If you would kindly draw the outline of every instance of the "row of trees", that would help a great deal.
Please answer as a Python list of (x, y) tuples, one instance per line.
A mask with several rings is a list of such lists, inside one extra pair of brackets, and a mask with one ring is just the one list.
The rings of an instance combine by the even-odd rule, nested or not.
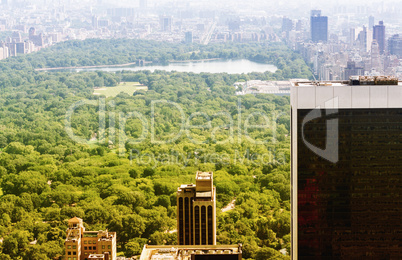
[(85, 66), (108, 65), (135, 63), (139, 60), (143, 60), (157, 64), (165, 64), (171, 61), (196, 60), (216, 58), (223, 59), (238, 59), (243, 58), (262, 63), (274, 64), (279, 69), (272, 79), (301, 78), (308, 78), (312, 77), (308, 67), (303, 60), (300, 55), (289, 50), (287, 46), (281, 43), (233, 43), (233, 42), (204, 45), (193, 44), (191, 45), (133, 39), (112, 39), (108, 40), (96, 39), (89, 39), (84, 41), (74, 40), (61, 43), (42, 50), (40, 52), (17, 57), (10, 58), (0, 63), (0, 69), (28, 69)]

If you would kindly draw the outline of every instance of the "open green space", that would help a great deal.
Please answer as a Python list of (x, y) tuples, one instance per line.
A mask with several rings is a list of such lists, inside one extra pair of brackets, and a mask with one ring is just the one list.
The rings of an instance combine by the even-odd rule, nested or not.
[[(282, 80), (292, 78), (307, 78), (312, 75), (301, 57), (281, 43), (234, 43), (199, 46), (199, 51), (190, 57), (188, 47), (178, 44), (131, 40), (88, 40), (64, 42), (38, 52), (0, 61), (0, 187), (3, 193), (0, 197), (0, 238), (4, 239), (0, 247), (0, 259), (43, 260), (57, 259), (65, 254), (64, 245), (68, 219), (75, 216), (84, 219), (86, 230), (108, 230), (117, 232), (118, 254), (128, 257), (140, 254), (144, 244), (176, 244), (176, 217), (176, 196), (178, 185), (193, 183), (196, 171), (213, 171), (216, 189), (217, 221), (217, 244), (243, 244), (243, 260), (290, 259), (279, 252), (290, 249), (290, 97), (269, 95), (254, 95), (236, 96), (235, 82), (253, 80)], [(118, 71), (114, 73), (95, 71), (67, 72), (35, 72), (35, 68), (61, 66), (83, 66), (125, 63), (141, 59), (149, 61), (185, 60), (192, 58), (243, 58), (273, 64), (279, 68), (276, 72), (237, 74), (186, 73), (159, 71)], [(100, 113), (99, 95), (105, 95), (105, 113)], [(235, 200), (233, 209), (223, 212), (219, 210)]]
[(133, 95), (134, 92), (138, 90), (148, 90), (147, 86), (142, 85), (138, 82), (120, 82), (117, 86), (113, 87), (105, 87), (95, 88), (93, 94), (96, 95), (103, 95), (107, 97), (114, 97), (123, 92), (123, 93), (127, 93), (129, 95)]

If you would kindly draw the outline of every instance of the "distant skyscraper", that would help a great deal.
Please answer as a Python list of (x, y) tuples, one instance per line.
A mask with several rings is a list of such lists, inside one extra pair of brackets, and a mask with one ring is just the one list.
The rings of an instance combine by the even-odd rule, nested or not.
[(29, 40), (33, 42), (36, 46), (43, 46), (44, 44), (43, 34), (41, 32), (38, 36), (36, 33), (36, 29), (33, 27), (32, 26), (29, 30)]
[(16, 53), (19, 54), (24, 54), (28, 51), (25, 49), (27, 49), (26, 47), (27, 43), (25, 42), (18, 42), (14, 43), (15, 45)]
[(172, 28), (172, 17), (168, 16), (161, 16), (160, 18), (160, 22), (161, 30), (165, 32), (171, 32)]
[(321, 11), (319, 10), (312, 10), (311, 13), (310, 21), (311, 33), (311, 38), (313, 42), (318, 42), (323, 41), (321, 42), (326, 42), (328, 38), (328, 17), (326, 16), (321, 16)]
[(349, 43), (350, 45), (354, 45), (355, 44), (356, 36), (356, 29), (354, 28), (350, 28), (349, 33)]
[(379, 48), (380, 54), (384, 54), (385, 50), (385, 27), (382, 20), (381, 22), (380, 20), (379, 24), (374, 26), (373, 29), (373, 40), (376, 40), (378, 44)]
[(345, 80), (349, 80), (350, 76), (357, 76), (364, 75), (364, 68), (360, 67), (356, 67), (356, 66), (355, 62), (351, 61), (349, 61), (347, 62), (347, 66), (344, 70), (344, 75), (343, 79)]
[(381, 64), (380, 55), (379, 46), (376, 40), (373, 40), (371, 46), (371, 67), (372, 71), (373, 69), (377, 71), (377, 72), (381, 72), (382, 71), (382, 67)]
[(238, 19), (234, 19), (236, 20), (232, 20), (228, 22), (228, 29), (232, 31), (239, 31), (240, 29), (240, 20)]
[(368, 34), (367, 29), (364, 25), (363, 27), (363, 30), (359, 32), (357, 39), (359, 44), (360, 50), (366, 52), (368, 49), (368, 45), (367, 47), (368, 41)]
[(190, 31), (189, 31), (185, 33), (185, 43), (189, 44), (193, 43), (193, 33)]
[(368, 25), (369, 30), (372, 30), (374, 26), (374, 17), (373, 16), (369, 16), (369, 27)]
[(95, 29), (99, 28), (98, 27), (98, 22), (99, 20), (97, 16), (93, 16), (92, 19), (92, 27)]
[(295, 27), (296, 31), (302, 31), (302, 21), (300, 20), (298, 20), (296, 24), (296, 29)]
[(312, 15), (310, 16), (321, 16), (321, 10), (311, 10), (310, 14)]
[(291, 19), (284, 17), (282, 19), (282, 32), (288, 32), (293, 30), (293, 21)]
[(402, 255), (401, 239), (402, 229), (402, 170), (402, 161), (399, 157), (402, 153), (402, 102), (402, 86), (395, 77), (353, 77), (349, 83), (333, 82), (294, 82), (291, 88), (292, 142), (292, 202), (292, 260), (311, 259), (399, 259)]
[(181, 185), (178, 189), (177, 194), (177, 225), (178, 245), (216, 245), (216, 211), (215, 188), (213, 185), (213, 172), (196, 172), (196, 184)]
[(14, 31), (12, 34), (12, 41), (15, 42), (21, 42), (22, 40), (21, 33), (17, 31)]
[(390, 53), (390, 54), (395, 55), (400, 59), (402, 58), (402, 35), (396, 34), (395, 33), (388, 41), (388, 49)]

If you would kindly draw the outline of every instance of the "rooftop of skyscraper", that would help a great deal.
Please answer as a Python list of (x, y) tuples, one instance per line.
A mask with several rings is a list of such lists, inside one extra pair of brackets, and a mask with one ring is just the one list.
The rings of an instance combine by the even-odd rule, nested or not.
[(349, 80), (333, 81), (319, 81), (293, 80), (291, 81), (293, 86), (297, 86), (301, 87), (306, 86), (351, 86), (364, 85), (368, 86), (379, 85), (402, 85), (402, 82), (398, 81), (398, 78), (391, 76), (351, 76)]

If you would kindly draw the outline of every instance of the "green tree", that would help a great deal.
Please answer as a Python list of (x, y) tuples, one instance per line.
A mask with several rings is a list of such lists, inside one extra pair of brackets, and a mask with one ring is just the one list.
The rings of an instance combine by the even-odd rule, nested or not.
[(140, 255), (142, 251), (145, 244), (147, 244), (148, 240), (149, 239), (143, 238), (132, 238), (134, 239), (130, 239), (125, 245), (125, 256), (130, 257), (137, 255)]
[(30, 232), (17, 230), (15, 231), (14, 231), (10, 234), (5, 237), (4, 236), (3, 245), (3, 253), (8, 255), (13, 259), (18, 259), (18, 257), (24, 257), (26, 253), (28, 245), (29, 240), (31, 237), (29, 233)]
[(119, 234), (118, 237), (119, 241), (125, 243), (132, 239), (136, 237), (140, 237), (143, 233), (145, 230), (145, 220), (140, 216), (136, 214), (131, 214), (123, 216), (119, 216), (113, 219), (108, 226), (108, 229), (116, 232)]
[(274, 249), (267, 247), (263, 247), (265, 248), (261, 248), (256, 251), (255, 258), (257, 260), (278, 259), (288, 259), (290, 258), (283, 255)]

